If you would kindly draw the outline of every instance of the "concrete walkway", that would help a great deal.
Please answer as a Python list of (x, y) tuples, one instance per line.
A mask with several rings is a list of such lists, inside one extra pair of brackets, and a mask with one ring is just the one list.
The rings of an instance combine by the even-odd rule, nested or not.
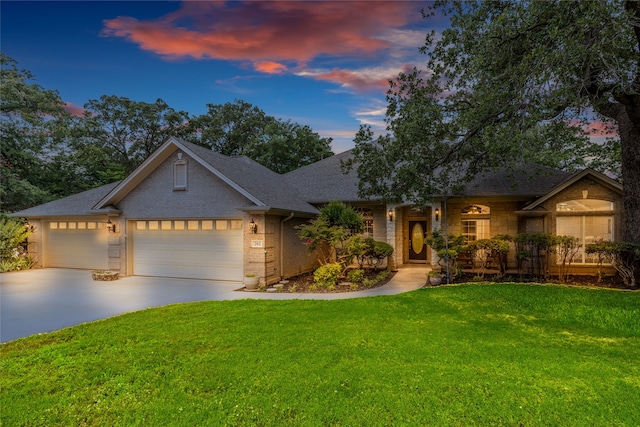
[(92, 281), (90, 271), (66, 269), (41, 269), (0, 274), (0, 343), (38, 333), (42, 333), (134, 311), (171, 304), (189, 302), (211, 300), (262, 299), (282, 300), (287, 299), (316, 299), (329, 300), (397, 294), (421, 288), (426, 282), (427, 267), (423, 265), (412, 265), (400, 268), (394, 277), (385, 285), (372, 290), (327, 294), (245, 292), (236, 291), (243, 286), (240, 282), (224, 282), (133, 276), (110, 282)]

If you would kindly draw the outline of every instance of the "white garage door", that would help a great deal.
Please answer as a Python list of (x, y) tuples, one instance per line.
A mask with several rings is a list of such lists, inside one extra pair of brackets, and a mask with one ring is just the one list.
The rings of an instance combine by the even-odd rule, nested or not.
[(242, 220), (210, 219), (208, 220), (145, 220), (135, 221), (133, 241), (133, 274), (137, 275), (217, 280), (241, 281), (243, 269)]
[(85, 269), (108, 269), (108, 233), (104, 223), (93, 221), (50, 221), (47, 227), (45, 241), (45, 257), (44, 262), (46, 267), (74, 268)]

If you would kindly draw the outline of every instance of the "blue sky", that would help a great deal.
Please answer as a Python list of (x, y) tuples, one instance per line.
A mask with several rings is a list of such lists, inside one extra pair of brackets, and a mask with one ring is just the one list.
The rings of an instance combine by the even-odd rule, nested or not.
[(106, 94), (126, 97), (138, 101), (153, 102), (159, 97), (174, 108), (194, 115), (205, 113), (207, 104), (222, 104), (240, 99), (257, 106), (270, 115), (309, 126), (324, 137), (332, 137), (334, 153), (353, 147), (353, 137), (362, 123), (382, 132), (387, 81), (408, 68), (424, 65), (425, 59), (418, 51), (427, 33), (435, 22), (423, 20), (420, 11), (427, 3), (420, 1), (253, 1), (161, 1), (66, 1), (1, 1), (0, 5), (1, 21), (0, 45), (3, 53), (18, 61), (19, 67), (29, 69), (44, 88), (56, 90), (75, 112), (88, 101)]

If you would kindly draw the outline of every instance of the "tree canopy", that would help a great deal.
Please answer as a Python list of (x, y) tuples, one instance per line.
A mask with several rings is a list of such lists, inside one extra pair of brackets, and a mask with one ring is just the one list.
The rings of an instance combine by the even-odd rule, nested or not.
[[(353, 161), (347, 167), (358, 165), (361, 195), (376, 195), (391, 199), (405, 199), (420, 203), (438, 194), (452, 194), (478, 173), (513, 166), (524, 160), (567, 169), (591, 166), (614, 168), (624, 182), (625, 241), (640, 242), (640, 132), (640, 25), (640, 3), (620, 0), (598, 2), (505, 0), (501, 1), (439, 1), (423, 14), (427, 20), (443, 14), (449, 17), (451, 25), (438, 37), (431, 31), (421, 49), (427, 59), (425, 68), (401, 74), (393, 81), (387, 95), (388, 107), (386, 117), (388, 134), (377, 138), (364, 126), (357, 135)], [(587, 134), (588, 124), (599, 120), (614, 131), (618, 137), (601, 146), (590, 142)]]
[(0, 52), (1, 67), (0, 82), (0, 134), (1, 138), (0, 177), (0, 211), (12, 212), (122, 179), (130, 173), (171, 136), (177, 136), (227, 155), (246, 155), (278, 173), (284, 173), (333, 155), (330, 146), (331, 138), (322, 138), (308, 126), (280, 120), (267, 115), (257, 107), (240, 100), (222, 105), (208, 105), (208, 113), (193, 118), (187, 112), (175, 110), (160, 98), (153, 103), (132, 100), (124, 96), (106, 95), (86, 102), (82, 117), (71, 116), (65, 109), (65, 104), (57, 91), (44, 88), (35, 82), (34, 76), (27, 70), (19, 69), (16, 61)]
[(190, 141), (226, 155), (244, 155), (279, 173), (285, 173), (333, 155), (330, 146), (331, 138), (322, 138), (309, 127), (286, 121), (279, 120), (267, 114), (259, 108), (241, 100), (235, 100), (235, 102), (218, 105), (212, 104), (207, 105), (208, 110), (205, 114), (192, 118), (189, 123), (189, 130), (186, 137)]
[(64, 104), (56, 91), (46, 89), (36, 83), (30, 71), (18, 69), (16, 61), (0, 53), (0, 155), (0, 198), (2, 202), (2, 210), (17, 210), (48, 201), (65, 194), (59, 190), (60, 180), (67, 177), (67, 172), (60, 149), (70, 117), (64, 110)]

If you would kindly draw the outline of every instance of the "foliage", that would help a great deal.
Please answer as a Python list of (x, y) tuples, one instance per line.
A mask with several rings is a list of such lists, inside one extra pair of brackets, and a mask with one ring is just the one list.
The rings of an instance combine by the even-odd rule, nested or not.
[(362, 283), (365, 277), (364, 274), (364, 270), (360, 269), (353, 269), (348, 272), (346, 277), (348, 282), (357, 283)]
[(638, 405), (621, 403), (638, 396), (640, 341), (640, 293), (532, 285), (499, 284), (430, 288), (399, 295), (338, 300), (246, 300), (197, 302), (149, 309), (2, 344), (0, 391), (4, 426), (71, 425), (111, 426), (124, 425), (318, 426), (323, 425), (370, 426), (399, 425), (424, 426), (567, 424), (577, 425), (637, 425)]
[(21, 254), (18, 256), (6, 258), (0, 258), (0, 272), (4, 272), (24, 270), (30, 269), (34, 264), (34, 260), (26, 254)]
[(426, 19), (440, 19), (444, 13), (452, 24), (440, 34), (429, 33), (421, 50), (427, 55), (426, 72), (416, 69), (400, 74), (388, 91), (386, 121), (389, 133), (376, 138), (369, 127), (362, 127), (356, 136), (353, 159), (344, 166), (358, 168), (360, 195), (421, 203), (439, 194), (452, 194), (480, 173), (501, 168), (515, 168), (521, 162), (535, 162), (565, 169), (583, 168), (585, 158), (595, 159), (594, 166), (606, 166), (617, 143), (600, 146), (588, 140), (588, 122), (602, 121), (619, 140), (621, 164), (612, 171), (620, 175), (625, 184), (623, 209), (625, 218), (624, 240), (640, 244), (640, 171), (637, 166), (640, 155), (640, 93), (637, 88), (640, 77), (640, 32), (636, 31), (640, 10), (640, 2), (619, 0), (578, 2), (562, 0), (552, 2), (507, 0), (498, 2), (436, 1), (425, 14)]
[(25, 247), (28, 238), (32, 233), (32, 229), (26, 226), (25, 221), (3, 217), (0, 220), (0, 272), (29, 269), (33, 265), (33, 261), (27, 254)]
[(212, 149), (225, 155), (244, 155), (279, 173), (285, 173), (333, 155), (330, 148), (331, 138), (322, 138), (309, 127), (286, 121), (282, 121), (268, 115), (259, 108), (241, 100), (235, 100), (235, 102), (219, 105), (207, 104), (208, 112), (190, 120), (185, 138), (195, 143)]
[(552, 234), (546, 233), (521, 233), (515, 236), (513, 240), (516, 246), (516, 257), (519, 274), (522, 275), (527, 262), (529, 262), (528, 272), (536, 276), (538, 280), (547, 280), (548, 270), (549, 255), (555, 252), (556, 238)]
[(335, 287), (338, 283), (339, 278), (343, 270), (342, 264), (338, 263), (329, 263), (319, 266), (314, 272), (314, 282), (318, 287), (327, 288)]
[(377, 241), (370, 237), (363, 237), (360, 235), (354, 235), (345, 241), (343, 248), (343, 253), (347, 260), (350, 261), (355, 257), (361, 269), (366, 261), (377, 266), (378, 262), (393, 254), (394, 248), (389, 244), (385, 242)]
[[(34, 77), (29, 71), (18, 69), (16, 61), (0, 52), (0, 141), (0, 198), (2, 211), (10, 212), (51, 200), (60, 193), (55, 187), (64, 182), (66, 169), (59, 164), (64, 125), (68, 122), (69, 116), (63, 109), (64, 103), (56, 91), (46, 89), (34, 82)], [(66, 195), (63, 189), (62, 194)]]
[[(321, 264), (337, 262), (338, 258), (339, 252), (343, 250), (348, 239), (356, 233), (361, 232), (364, 226), (362, 217), (352, 208), (340, 202), (331, 202), (320, 209), (320, 213), (318, 217), (310, 221), (306, 224), (296, 227), (299, 238), (307, 243), (309, 252), (318, 251), (320, 256), (319, 260)], [(340, 254), (342, 258), (341, 262), (349, 263), (351, 259), (347, 251)]]
[(572, 236), (555, 236), (555, 242), (557, 246), (556, 251), (559, 263), (558, 268), (559, 276), (558, 278), (560, 282), (565, 283), (568, 277), (568, 272), (572, 262), (576, 255), (579, 253), (582, 246), (579, 238)]
[(26, 242), (28, 237), (32, 234), (32, 230), (26, 226), (25, 222), (21, 220), (3, 217), (0, 220), (0, 257), (3, 258), (13, 257), (16, 253), (21, 251), (24, 243)]
[(599, 265), (601, 265), (603, 259), (606, 259), (618, 272), (626, 286), (633, 289), (637, 287), (636, 278), (636, 267), (640, 259), (640, 245), (632, 243), (603, 241), (586, 246), (585, 252), (589, 254), (598, 254)]
[(337, 226), (346, 230), (352, 235), (363, 231), (364, 227), (364, 222), (361, 215), (357, 212), (352, 207), (348, 206), (342, 202), (336, 201), (331, 201), (320, 209), (319, 218), (325, 219), (328, 222), (329, 226)]
[(105, 166), (112, 167), (120, 166), (120, 180), (130, 173), (171, 136), (179, 136), (184, 130), (184, 126), (188, 119), (188, 114), (183, 111), (176, 111), (160, 98), (153, 103), (135, 101), (125, 97), (103, 95), (97, 100), (89, 100), (84, 106), (84, 117), (77, 130), (80, 135), (76, 148), (80, 157), (88, 158), (97, 155), (97, 159), (103, 158), (108, 159), (107, 165), (101, 165), (100, 169), (104, 171)]
[(481, 269), (479, 277), (483, 279), (490, 257), (495, 257), (499, 265), (500, 277), (504, 277), (506, 273), (507, 263), (507, 256), (510, 249), (509, 242), (512, 238), (507, 235), (502, 235), (489, 239), (482, 239), (470, 242), (462, 251), (471, 253), (474, 265), (480, 265)]
[(465, 239), (463, 235), (445, 235), (439, 230), (434, 230), (431, 235), (427, 237), (426, 242), (433, 250), (435, 250), (438, 257), (438, 263), (443, 271), (446, 271), (448, 276), (455, 276), (461, 274), (461, 268), (458, 264), (457, 261), (459, 257), (464, 251), (465, 246), (464, 241)]

